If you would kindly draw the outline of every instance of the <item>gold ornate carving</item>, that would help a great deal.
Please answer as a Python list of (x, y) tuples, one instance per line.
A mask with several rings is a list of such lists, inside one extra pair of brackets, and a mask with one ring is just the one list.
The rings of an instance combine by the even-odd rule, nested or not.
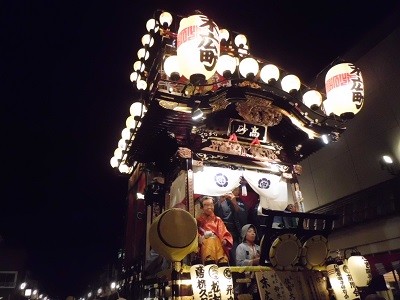
[(210, 105), (212, 108), (212, 112), (214, 112), (226, 109), (226, 107), (231, 103), (225, 99), (219, 98), (221, 99), (218, 99), (212, 103), (210, 103)]
[(192, 151), (188, 148), (183, 147), (179, 147), (177, 153), (178, 157), (183, 158), (191, 158), (192, 154)]
[(238, 86), (243, 87), (248, 87), (256, 89), (260, 89), (261, 87), (261, 86), (254, 82), (248, 81), (244, 81), (240, 83), (239, 82)]
[(268, 126), (273, 126), (279, 124), (282, 119), (282, 114), (277, 108), (272, 105), (272, 101), (265, 99), (249, 95), (246, 95), (247, 100), (244, 102), (237, 102), (236, 109), (241, 117), (245, 120), (251, 123), (261, 124)]
[(179, 103), (171, 101), (161, 100), (159, 102), (160, 106), (164, 107), (163, 108), (172, 110), (178, 106), (179, 104)]
[(178, 111), (183, 112), (190, 113), (192, 109), (185, 104), (182, 104), (177, 102), (164, 100), (160, 100), (159, 102), (160, 106), (166, 109)]
[(250, 155), (256, 158), (261, 159), (268, 159), (276, 161), (280, 159), (278, 157), (272, 149), (268, 149), (259, 145), (251, 145), (248, 151)]

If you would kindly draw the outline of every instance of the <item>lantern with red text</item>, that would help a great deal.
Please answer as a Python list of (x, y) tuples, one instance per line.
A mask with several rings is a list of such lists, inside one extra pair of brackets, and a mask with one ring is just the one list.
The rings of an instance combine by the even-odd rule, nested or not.
[(323, 103), (326, 115), (334, 114), (344, 119), (349, 119), (359, 112), (363, 105), (364, 101), (364, 84), (361, 72), (354, 64), (348, 63), (342, 63), (332, 67), (327, 73), (325, 77), (325, 86), (327, 98)]
[(220, 52), (220, 46), (219, 29), (217, 25), (207, 17), (203, 15), (192, 15), (180, 21), (177, 38), (177, 55), (180, 69), (180, 73), (188, 79), (194, 84), (199, 84), (210, 78), (216, 72), (216, 67)]

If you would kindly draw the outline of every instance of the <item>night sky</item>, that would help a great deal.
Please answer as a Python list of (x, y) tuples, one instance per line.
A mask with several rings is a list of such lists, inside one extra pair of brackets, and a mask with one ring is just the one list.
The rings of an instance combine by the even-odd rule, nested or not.
[[(0, 55), (2, 162), (2, 183), (0, 209), (0, 233), (4, 244), (25, 248), (28, 254), (28, 266), (34, 279), (38, 279), (40, 289), (54, 297), (63, 299), (68, 295), (83, 296), (89, 285), (123, 245), (123, 239), (128, 178), (116, 174), (109, 164), (129, 112), (129, 107), (138, 96), (129, 78), (147, 21), (156, 9), (165, 9), (180, 15), (187, 15), (197, 9), (214, 20), (220, 28), (226, 28), (247, 35), (252, 55), (264, 58), (297, 75), (306, 83), (310, 83), (318, 73), (348, 50), (398, 9), (397, 1), (285, 1), (262, 1), (256, 6), (257, 1), (200, 1), (194, 2), (158, 1), (40, 1), (5, 0), (0, 2)], [(238, 3), (233, 7), (227, 7), (227, 3)]]

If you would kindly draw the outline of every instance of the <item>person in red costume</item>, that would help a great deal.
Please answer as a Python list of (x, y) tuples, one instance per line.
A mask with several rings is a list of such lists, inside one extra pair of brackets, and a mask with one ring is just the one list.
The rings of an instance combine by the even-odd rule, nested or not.
[(199, 237), (199, 243), (201, 260), (204, 265), (210, 262), (224, 264), (229, 262), (229, 252), (232, 248), (233, 244), (233, 238), (231, 234), (227, 229), (222, 219), (214, 214), (214, 199), (210, 196), (204, 196), (200, 201), (200, 208), (202, 208), (202, 213), (196, 218), (197, 222)]

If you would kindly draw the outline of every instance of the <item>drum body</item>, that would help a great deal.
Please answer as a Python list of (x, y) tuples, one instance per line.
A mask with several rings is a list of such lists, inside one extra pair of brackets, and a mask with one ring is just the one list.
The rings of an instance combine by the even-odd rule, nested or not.
[(155, 251), (170, 261), (180, 261), (187, 255), (192, 252), (197, 251), (198, 244), (197, 231), (197, 225), (196, 221), (190, 213), (182, 209), (177, 208), (173, 208), (163, 212), (162, 214), (157, 217), (151, 225), (149, 231), (149, 238), (150, 244)]
[(327, 239), (321, 235), (315, 235), (305, 240), (303, 244), (301, 256), (300, 260), (302, 265), (309, 269), (317, 269), (324, 265), (329, 252), (328, 243)]
[(269, 240), (265, 235), (261, 241), (261, 258), (260, 260), (262, 265), (271, 265), (278, 270), (295, 270), (299, 261), (302, 250), (302, 246), (298, 238), (294, 234), (288, 233), (284, 233), (286, 234), (281, 234), (270, 237)]

